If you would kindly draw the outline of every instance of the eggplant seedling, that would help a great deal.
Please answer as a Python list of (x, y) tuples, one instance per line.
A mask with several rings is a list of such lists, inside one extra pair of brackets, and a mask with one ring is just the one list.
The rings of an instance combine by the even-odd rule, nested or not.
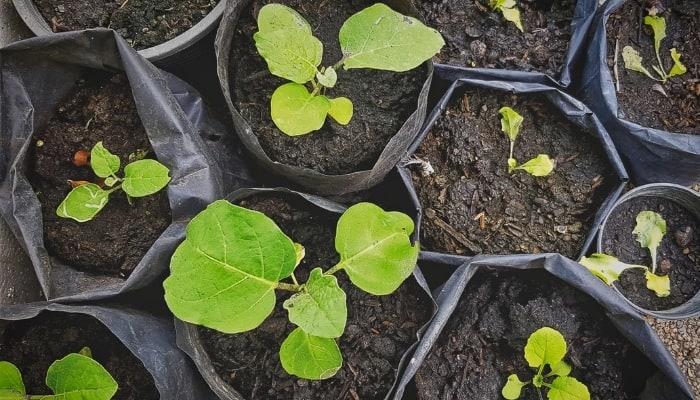
[[(436, 30), (427, 27), (416, 19), (403, 15), (380, 3), (372, 5), (349, 17), (340, 28), (339, 35), (342, 58), (332, 66), (320, 67), (323, 53), (323, 44), (313, 35), (311, 26), (298, 12), (284, 5), (272, 3), (261, 7), (257, 21), (259, 30), (254, 35), (257, 50), (265, 60), (272, 74), (291, 81), (278, 87), (271, 96), (271, 117), (276, 126), (284, 133), (290, 136), (303, 135), (322, 128), (328, 114), (341, 125), (347, 125), (353, 116), (353, 105), (351, 100), (345, 97), (330, 98), (324, 95), (326, 90), (334, 87), (337, 81), (339, 69), (368, 68), (400, 72), (412, 70), (439, 52), (445, 42)], [(310, 84), (310, 91), (305, 84)]]
[(623, 271), (630, 268), (640, 268), (645, 270), (645, 276), (647, 283), (647, 288), (655, 293), (657, 297), (667, 297), (670, 293), (670, 280), (668, 275), (661, 276), (656, 274), (657, 262), (657, 248), (666, 232), (666, 223), (662, 216), (652, 211), (641, 211), (636, 218), (636, 225), (633, 232), (637, 237), (637, 242), (643, 247), (649, 250), (652, 260), (652, 265), (651, 269), (643, 265), (625, 263), (613, 256), (601, 253), (594, 253), (589, 257), (582, 257), (580, 263), (609, 285), (613, 285)]
[[(539, 398), (543, 398), (540, 391), (543, 387), (547, 389), (547, 398), (551, 400), (590, 400), (590, 394), (587, 386), (569, 375), (571, 371), (571, 366), (563, 360), (567, 350), (567, 346), (564, 336), (558, 331), (549, 327), (544, 327), (537, 330), (530, 335), (524, 348), (524, 356), (529, 366), (538, 369), (531, 381), (522, 382), (516, 374), (511, 374), (502, 390), (502, 394), (505, 399), (511, 400), (518, 399), (524, 386), (531, 384), (537, 389)], [(556, 377), (550, 382), (546, 381), (551, 377)]]
[(664, 83), (671, 77), (684, 74), (688, 70), (680, 60), (681, 55), (677, 52), (676, 48), (670, 48), (670, 54), (674, 64), (667, 73), (661, 58), (660, 53), (661, 42), (666, 36), (666, 20), (661, 16), (651, 14), (644, 17), (644, 23), (650, 26), (653, 33), (655, 53), (658, 65), (652, 65), (652, 68), (658, 76), (658, 78), (652, 75), (643, 65), (643, 59), (637, 50), (630, 46), (625, 46), (622, 51), (623, 59), (626, 68), (633, 71), (639, 72), (656, 81)]
[[(123, 171), (124, 177), (120, 178), (115, 175), (121, 168), (121, 162), (118, 156), (109, 152), (100, 141), (94, 145), (90, 153), (89, 164), (96, 176), (103, 179), (106, 189), (95, 183), (70, 181), (73, 188), (66, 197), (59, 205), (56, 212), (59, 217), (73, 219), (79, 222), (86, 222), (95, 217), (107, 204), (111, 193), (121, 189), (127, 195), (127, 199), (134, 197), (143, 197), (156, 193), (166, 186), (170, 180), (168, 168), (156, 160), (148, 159), (143, 159), (143, 154), (136, 160), (126, 165)], [(73, 162), (77, 165), (84, 165), (88, 162), (85, 153), (77, 152)]]
[(522, 123), (524, 118), (510, 107), (504, 106), (498, 111), (501, 115), (501, 121), (502, 131), (508, 136), (510, 143), (510, 149), (508, 161), (508, 171), (512, 173), (515, 170), (522, 170), (534, 176), (540, 177), (549, 175), (554, 168), (554, 164), (547, 154), (540, 154), (536, 157), (518, 166), (517, 160), (513, 156), (515, 140), (519, 134)]
[(394, 292), (412, 272), (417, 260), (419, 245), (411, 243), (410, 236), (414, 228), (413, 221), (403, 213), (385, 211), (372, 203), (360, 203), (347, 208), (337, 223), (335, 246), (341, 258), (337, 264), (324, 272), (321, 268), (314, 268), (305, 283), (298, 283), (293, 272), (304, 256), (304, 248), (285, 235), (273, 221), (262, 213), (234, 205), (219, 199), (193, 218), (186, 228), (186, 238), (172, 256), (169, 277), (164, 281), (165, 299), (171, 311), (179, 319), (227, 333), (237, 333), (256, 329), (271, 313), (276, 303), (275, 288), (295, 293), (282, 304), (288, 312), (289, 320), (297, 326), (282, 343), (279, 353), (282, 366), (290, 374), (307, 379), (324, 379), (332, 376), (342, 367), (342, 356), (335, 339), (344, 333), (347, 317), (346, 296), (333, 273), (343, 270), (359, 289), (375, 295), (385, 295)]
[(492, 10), (497, 10), (501, 12), (503, 16), (507, 21), (511, 22), (523, 33), (523, 27), (521, 22), (520, 13), (515, 0), (490, 0), (489, 3)]

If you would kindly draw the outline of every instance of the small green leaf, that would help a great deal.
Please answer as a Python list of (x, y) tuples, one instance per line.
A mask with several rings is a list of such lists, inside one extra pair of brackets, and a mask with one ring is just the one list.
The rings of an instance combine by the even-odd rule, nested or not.
[(554, 365), (560, 362), (566, 353), (566, 342), (562, 334), (556, 330), (548, 327), (542, 327), (531, 334), (524, 349), (524, 355), (530, 367), (537, 368), (544, 364)]
[(289, 320), (311, 335), (328, 338), (340, 337), (344, 331), (347, 317), (346, 297), (345, 293), (338, 285), (337, 278), (332, 275), (324, 275), (320, 268), (316, 268), (311, 271), (309, 278), (301, 292), (295, 294), (284, 302), (283, 306), (289, 312)]
[(643, 66), (643, 60), (641, 56), (635, 49), (630, 46), (625, 46), (622, 51), (623, 59), (626, 68), (630, 70), (642, 73), (651, 79), (659, 81), (659, 79), (652, 76), (650, 72)]
[(676, 48), (670, 49), (671, 56), (674, 62), (674, 64), (668, 74), (669, 78), (674, 76), (681, 75), (687, 72), (687, 68), (680, 60), (681, 55), (677, 52)]
[(645, 276), (647, 281), (647, 288), (655, 293), (657, 297), (666, 297), (670, 295), (670, 279), (668, 275), (660, 276), (653, 273), (647, 269), (645, 272)]
[(113, 187), (119, 180), (111, 176), (104, 179), (104, 184), (108, 187)]
[(647, 269), (647, 267), (643, 265), (629, 264), (619, 261), (616, 257), (601, 253), (595, 253), (588, 257), (582, 257), (580, 263), (596, 276), (603, 280), (606, 284), (611, 285), (619, 279), (619, 275), (626, 269), (631, 268), (640, 268)]
[(24, 399), (26, 394), (25, 390), (25, 386), (22, 379), (21, 374), (17, 367), (11, 363), (4, 361), (0, 361), (0, 398), (5, 399)]
[(575, 378), (567, 376), (562, 376), (555, 378), (549, 387), (549, 391), (547, 393), (548, 400), (590, 400), (590, 394), (587, 386), (579, 381)]
[(517, 166), (517, 160), (513, 158), (509, 158), (507, 162), (509, 172), (512, 172)]
[(304, 258), (305, 256), (305, 250), (304, 246), (298, 243), (294, 243), (295, 253), (296, 251), (296, 257), (295, 268), (299, 265)]
[(300, 328), (296, 328), (283, 342), (280, 349), (280, 361), (284, 369), (290, 374), (306, 379), (326, 379), (331, 377), (336, 374), (341, 367), (343, 362), (341, 353), (334, 339), (317, 337), (306, 333)]
[(644, 23), (652, 28), (654, 39), (654, 47), (658, 59), (661, 45), (661, 41), (666, 37), (666, 22), (664, 18), (659, 16), (647, 15), (644, 19)]
[(98, 400), (108, 400), (112, 398), (118, 389), (118, 384), (104, 367), (91, 358), (75, 353), (71, 353), (62, 359), (55, 361), (49, 368), (47, 372), (46, 383), (56, 396), (45, 396), (41, 399), (54, 400), (79, 400), (83, 399)]
[(512, 7), (501, 7), (500, 10), (502, 12), (503, 16), (507, 21), (511, 22), (523, 33), (523, 27), (521, 22), (520, 13), (519, 9), (514, 6)]
[(263, 33), (271, 32), (279, 30), (290, 31), (296, 30), (304, 32), (308, 34), (312, 34), (312, 29), (310, 25), (303, 16), (293, 9), (285, 5), (277, 3), (272, 3), (264, 6), (260, 9), (257, 20), (258, 30)]
[(515, 141), (519, 133), (524, 118), (514, 110), (512, 108), (505, 106), (500, 109), (499, 112), (501, 115), (501, 121), (502, 131), (508, 136), (511, 141)]
[(327, 88), (333, 88), (337, 81), (337, 73), (333, 67), (327, 67), (323, 72), (317, 71), (316, 74), (316, 78), (321, 85)]
[(550, 366), (551, 370), (550, 374), (552, 375), (563, 376), (567, 376), (569, 375), (571, 371), (571, 366), (563, 360), (559, 362), (551, 365)]
[(661, 215), (652, 211), (641, 211), (636, 218), (636, 225), (632, 233), (636, 235), (638, 241), (642, 247), (649, 249), (652, 260), (652, 272), (656, 273), (656, 261), (658, 245), (660, 244), (666, 232), (666, 223)]
[(522, 388), (530, 382), (521, 382), (516, 374), (510, 374), (508, 379), (501, 392), (503, 397), (509, 400), (513, 400), (519, 398)]
[(541, 177), (549, 175), (554, 169), (554, 164), (547, 154), (540, 154), (536, 157), (514, 168), (515, 169), (523, 170), (532, 175), (537, 177)]
[(94, 145), (91, 151), (90, 166), (98, 177), (105, 178), (118, 172), (120, 165), (120, 160), (118, 156), (111, 153), (104, 147), (101, 141)]
[(444, 40), (437, 30), (427, 27), (418, 20), (401, 14), (394, 11), (385, 4), (378, 3), (364, 9), (348, 18), (340, 29), (339, 36), (340, 45), (344, 56), (344, 68), (348, 69), (357, 68), (369, 68), (399, 72), (407, 71), (415, 68), (438, 53), (444, 44)]
[(337, 98), (330, 99), (330, 108), (328, 114), (337, 122), (342, 125), (347, 125), (350, 121), (352, 117), (353, 113), (353, 103), (348, 98), (344, 97), (339, 97)]
[(122, 188), (127, 195), (133, 197), (141, 197), (153, 194), (157, 192), (166, 186), (170, 180), (169, 174), (169, 170), (166, 166), (155, 160), (151, 159), (143, 159), (128, 164), (124, 169), (124, 176)]
[(59, 217), (66, 218), (71, 218), (78, 222), (85, 222), (90, 220), (96, 216), (104, 207), (108, 203), (109, 197), (109, 193), (101, 188), (97, 185), (92, 183), (88, 183), (74, 188), (58, 206), (56, 212)]
[(323, 126), (327, 115), (332, 105), (326, 96), (313, 96), (308, 91), (306, 87), (297, 83), (287, 83), (277, 88), (273, 94), (271, 100), (271, 116), (274, 123), (281, 131), (290, 136), (294, 136), (303, 135), (319, 129)]
[(418, 257), (419, 246), (411, 244), (410, 235), (413, 231), (414, 225), (410, 217), (400, 212), (386, 212), (376, 205), (369, 203), (359, 203), (350, 207), (339, 219), (336, 233), (335, 246), (340, 256), (339, 267), (345, 270), (353, 284), (365, 291), (377, 295), (383, 295), (394, 292), (413, 271)]

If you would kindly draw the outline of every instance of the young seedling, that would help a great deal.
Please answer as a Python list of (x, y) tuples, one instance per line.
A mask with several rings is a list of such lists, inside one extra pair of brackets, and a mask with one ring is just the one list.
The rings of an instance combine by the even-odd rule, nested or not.
[(508, 171), (512, 173), (515, 170), (522, 170), (534, 176), (540, 177), (549, 175), (554, 168), (554, 164), (547, 154), (540, 154), (536, 157), (520, 165), (517, 164), (517, 160), (513, 156), (515, 140), (519, 134), (522, 123), (524, 118), (510, 107), (504, 106), (498, 111), (501, 115), (501, 121), (502, 131), (508, 136), (510, 143), (510, 149), (508, 161)]
[(442, 37), (436, 30), (427, 27), (416, 19), (402, 15), (383, 4), (375, 4), (349, 17), (338, 32), (343, 57), (332, 66), (320, 67), (324, 45), (313, 35), (311, 26), (298, 12), (284, 5), (272, 3), (261, 8), (257, 21), (259, 31), (253, 35), (258, 52), (265, 60), (272, 74), (291, 81), (276, 88), (271, 99), (271, 117), (276, 126), (284, 133), (291, 136), (303, 135), (319, 129), (324, 125), (327, 114), (342, 125), (348, 124), (353, 114), (352, 101), (344, 97), (331, 98), (324, 95), (326, 89), (333, 88), (337, 81), (339, 69), (368, 68), (401, 72), (413, 69), (436, 54), (444, 44)]
[[(562, 334), (553, 328), (543, 327), (532, 333), (528, 339), (524, 349), (524, 356), (530, 367), (538, 369), (531, 381), (520, 381), (517, 374), (511, 374), (502, 390), (503, 398), (511, 400), (519, 398), (523, 387), (531, 383), (537, 389), (539, 398), (542, 399), (541, 388), (547, 388), (547, 398), (551, 400), (590, 400), (590, 395), (587, 386), (569, 375), (571, 371), (571, 366), (563, 360), (567, 350), (567, 344)], [(550, 382), (546, 381), (550, 377), (556, 377)]]
[(412, 220), (406, 214), (385, 211), (372, 203), (360, 203), (348, 208), (338, 221), (334, 245), (340, 256), (339, 263), (324, 272), (319, 268), (313, 268), (306, 283), (298, 283), (293, 272), (305, 254), (303, 248), (287, 237), (273, 221), (262, 213), (234, 205), (220, 199), (193, 218), (187, 227), (185, 240), (176, 250), (171, 260), (171, 274), (164, 282), (165, 298), (169, 308), (181, 320), (211, 328), (226, 333), (237, 333), (256, 329), (271, 313), (276, 303), (275, 288), (295, 292), (283, 305), (288, 312), (289, 320), (297, 326), (281, 344), (280, 359), (283, 368), (290, 374), (307, 379), (324, 379), (333, 376), (342, 365), (342, 356), (335, 340), (344, 333), (347, 318), (346, 297), (333, 274), (343, 269), (355, 286), (374, 295), (391, 294), (412, 273), (418, 256), (418, 244), (412, 245), (409, 236), (414, 228)]
[(6, 361), (0, 361), (0, 399), (5, 400), (62, 400), (75, 399), (108, 400), (114, 396), (118, 389), (118, 384), (105, 368), (89, 356), (89, 350), (78, 353), (72, 353), (63, 358), (52, 363), (47, 371), (46, 384), (52, 391), (53, 395), (28, 395), (19, 369), (11, 363)]
[(490, 0), (489, 3), (492, 10), (497, 10), (501, 12), (506, 20), (513, 23), (522, 33), (523, 29), (520, 17), (520, 12), (516, 4), (516, 0)]
[[(143, 159), (143, 154), (136, 156), (137, 160), (126, 165), (123, 171), (124, 177), (120, 178), (116, 176), (121, 166), (121, 162), (118, 156), (111, 153), (103, 146), (102, 142), (97, 142), (90, 152), (89, 164), (97, 177), (104, 179), (105, 188), (95, 183), (70, 181), (73, 188), (66, 197), (59, 205), (56, 212), (59, 217), (66, 218), (71, 218), (79, 222), (86, 222), (93, 218), (105, 207), (108, 202), (110, 194), (118, 190), (124, 191), (128, 199), (135, 197), (143, 197), (156, 193), (167, 185), (170, 180), (168, 168), (156, 160), (148, 159)], [(74, 163), (84, 165), (86, 156), (81, 153), (76, 155)]]
[(656, 259), (658, 246), (666, 232), (666, 224), (662, 216), (657, 213), (650, 211), (641, 211), (636, 218), (636, 225), (633, 231), (642, 247), (647, 248), (650, 252), (652, 260), (652, 264), (651, 271), (647, 266), (635, 264), (629, 264), (619, 261), (616, 257), (600, 253), (595, 253), (588, 257), (582, 257), (580, 263), (601, 279), (608, 285), (613, 285), (623, 271), (630, 268), (640, 268), (645, 270), (645, 277), (647, 281), (647, 288), (655, 293), (659, 297), (665, 297), (670, 295), (670, 280), (668, 275), (660, 276), (655, 273), (657, 265)]

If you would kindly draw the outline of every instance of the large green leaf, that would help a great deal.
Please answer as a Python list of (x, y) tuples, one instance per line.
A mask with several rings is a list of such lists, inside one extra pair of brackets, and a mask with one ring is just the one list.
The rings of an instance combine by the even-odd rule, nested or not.
[(143, 159), (131, 163), (126, 166), (124, 170), (124, 177), (122, 187), (125, 193), (132, 197), (143, 197), (157, 192), (166, 186), (170, 180), (169, 174), (169, 170), (166, 166), (155, 160), (151, 159)]
[(339, 219), (336, 234), (335, 245), (340, 257), (339, 267), (344, 269), (354, 284), (364, 291), (377, 295), (389, 294), (398, 288), (403, 281), (413, 272), (418, 256), (419, 246), (411, 244), (409, 235), (413, 232), (414, 224), (410, 217), (398, 212), (387, 212), (372, 203), (358, 203), (347, 210)]
[(258, 14), (257, 23), (259, 32), (265, 33), (279, 30), (292, 31), (296, 30), (311, 34), (312, 28), (305, 18), (295, 10), (285, 5), (277, 3), (272, 3), (266, 5), (261, 8)]
[(498, 111), (501, 115), (501, 124), (502, 130), (508, 137), (511, 141), (515, 141), (520, 131), (522, 123), (524, 119), (522, 116), (510, 107), (504, 106)]
[(46, 383), (56, 396), (43, 396), (42, 399), (51, 400), (110, 400), (118, 390), (118, 384), (104, 367), (91, 358), (76, 353), (72, 353), (61, 359), (54, 362), (47, 371)]
[(223, 199), (213, 203), (193, 218), (187, 227), (186, 238), (176, 250), (171, 259), (171, 274), (164, 282), (166, 302), (173, 313), (182, 320), (202, 325), (228, 333), (242, 332), (256, 328), (273, 310), (276, 298), (274, 291), (280, 280), (289, 276), (296, 266), (297, 252), (293, 243), (277, 226), (273, 221), (261, 213), (233, 205)]
[(306, 379), (326, 379), (332, 377), (341, 368), (343, 360), (339, 349), (334, 339), (330, 338), (323, 338), (307, 334), (300, 328), (296, 328), (285, 340), (282, 344), (280, 350), (280, 361), (284, 369), (290, 374)]
[(549, 387), (547, 394), (548, 400), (590, 400), (590, 394), (587, 386), (576, 379), (572, 377), (564, 376), (560, 376), (555, 379)]
[(306, 134), (321, 128), (331, 107), (330, 101), (324, 96), (313, 96), (303, 85), (296, 83), (287, 83), (277, 88), (273, 94), (271, 100), (271, 117), (276, 126), (283, 132), (290, 136), (296, 136)]
[(666, 222), (660, 214), (652, 211), (641, 211), (636, 218), (636, 224), (632, 233), (636, 235), (638, 241), (642, 247), (649, 249), (652, 260), (652, 272), (656, 273), (656, 267), (657, 249), (663, 238), (666, 233)]
[(513, 168), (523, 170), (533, 176), (540, 177), (547, 176), (553, 171), (554, 167), (554, 163), (547, 154), (539, 154), (538, 156), (520, 165)]
[(254, 38), (258, 52), (265, 60), (271, 73), (282, 78), (301, 84), (311, 81), (315, 77), (317, 69), (322, 60), (323, 46), (319, 40), (310, 34), (299, 30), (277, 30), (264, 33), (258, 32), (254, 34)]
[(101, 141), (95, 144), (91, 150), (90, 163), (91, 167), (98, 177), (105, 178), (117, 173), (120, 167), (120, 160), (118, 156), (113, 154), (106, 149)]
[(620, 275), (625, 269), (632, 268), (638, 268), (647, 269), (645, 265), (629, 264), (619, 261), (616, 257), (600, 253), (594, 253), (589, 257), (582, 257), (580, 263), (586, 267), (589, 271), (609, 285), (612, 285), (614, 281), (618, 280)]
[(0, 399), (5, 399), (12, 400), (25, 398), (25, 387), (20, 372), (15, 365), (5, 361), (0, 361)]
[(531, 334), (527, 341), (524, 351), (524, 355), (530, 367), (537, 368), (544, 364), (556, 364), (560, 362), (566, 353), (566, 342), (562, 334), (556, 330), (549, 327), (542, 327)]
[(66, 218), (71, 218), (79, 222), (85, 222), (90, 220), (95, 217), (108, 202), (109, 198), (109, 193), (101, 188), (97, 185), (92, 183), (81, 185), (72, 189), (63, 201), (58, 206), (56, 212), (59, 217)]
[(344, 64), (345, 69), (358, 68), (371, 68), (401, 72), (415, 68), (438, 53), (445, 43), (439, 32), (422, 24), (419, 20), (398, 13), (382, 3), (377, 3), (353, 15), (345, 21), (339, 32), (340, 45), (345, 59)]
[(295, 294), (283, 303), (284, 308), (288, 311), (290, 321), (297, 325), (310, 335), (329, 338), (336, 338), (341, 336), (344, 331), (347, 317), (346, 294), (338, 285), (337, 278), (331, 275), (324, 275), (320, 268), (314, 268), (311, 273), (301, 292)]
[(660, 80), (652, 76), (650, 72), (643, 66), (643, 59), (639, 53), (635, 49), (630, 46), (625, 46), (622, 51), (622, 54), (625, 67), (627, 69), (645, 74), (648, 78), (655, 80)]

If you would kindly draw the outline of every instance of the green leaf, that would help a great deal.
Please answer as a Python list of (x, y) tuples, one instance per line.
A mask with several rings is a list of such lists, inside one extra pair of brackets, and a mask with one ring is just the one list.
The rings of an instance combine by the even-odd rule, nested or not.
[(411, 244), (409, 235), (413, 232), (414, 224), (410, 217), (400, 212), (386, 212), (376, 205), (369, 203), (359, 203), (350, 207), (339, 219), (336, 233), (335, 246), (340, 256), (339, 267), (344, 269), (353, 283), (362, 290), (377, 295), (389, 294), (398, 288), (403, 281), (413, 272), (418, 256), (419, 246)]
[(606, 284), (611, 285), (619, 279), (619, 275), (625, 270), (629, 268), (640, 268), (647, 269), (645, 265), (629, 264), (619, 261), (616, 257), (601, 253), (594, 253), (589, 257), (582, 257), (580, 263), (596, 276), (603, 280)]
[(503, 397), (509, 400), (513, 400), (519, 398), (521, 393), (522, 387), (526, 386), (529, 382), (521, 382), (516, 374), (510, 374), (508, 379), (501, 392)]
[(547, 396), (549, 400), (590, 400), (590, 395), (588, 387), (573, 377), (563, 376), (559, 376), (549, 385), (549, 389)]
[(311, 335), (328, 338), (340, 337), (344, 331), (347, 318), (346, 296), (344, 291), (338, 286), (337, 278), (332, 275), (324, 275), (320, 268), (316, 268), (311, 271), (309, 278), (301, 292), (295, 294), (284, 302), (283, 306), (289, 312), (289, 320)]
[(4, 361), (0, 361), (0, 398), (5, 399), (24, 399), (25, 391), (25, 387), (20, 372), (16, 366), (11, 363)]
[(541, 177), (549, 175), (554, 169), (554, 164), (547, 154), (539, 154), (538, 156), (514, 168), (515, 169), (523, 170), (532, 175), (537, 177)]
[(569, 375), (571, 371), (571, 366), (563, 360), (559, 362), (551, 365), (550, 366), (551, 370), (550, 374), (552, 375), (563, 376), (567, 376)]
[(664, 18), (657, 16), (647, 15), (644, 19), (644, 23), (652, 28), (654, 39), (654, 47), (658, 59), (661, 45), (661, 41), (666, 37), (666, 22)]
[(499, 112), (501, 115), (501, 121), (502, 131), (508, 136), (511, 141), (515, 141), (519, 133), (524, 118), (514, 110), (512, 108), (505, 106), (500, 109)]
[(332, 377), (341, 368), (343, 360), (339, 349), (334, 339), (317, 337), (306, 333), (300, 328), (296, 328), (285, 340), (282, 344), (280, 350), (280, 361), (284, 369), (290, 374), (306, 379), (326, 379)]
[(76, 353), (72, 353), (61, 359), (54, 362), (47, 371), (46, 383), (56, 396), (45, 396), (41, 399), (53, 400), (81, 400), (85, 399), (96, 400), (108, 400), (112, 398), (118, 389), (118, 384), (104, 367), (91, 358)]
[(274, 123), (281, 131), (290, 136), (294, 136), (303, 135), (319, 129), (323, 126), (327, 115), (332, 105), (326, 96), (314, 96), (309, 93), (306, 87), (297, 83), (287, 83), (277, 88), (273, 94), (271, 100), (271, 116)]
[(331, 88), (334, 87), (337, 81), (337, 73), (333, 67), (327, 67), (323, 72), (319, 71), (316, 72), (316, 78), (321, 85), (327, 88)]
[(517, 160), (513, 158), (509, 158), (507, 162), (508, 166), (509, 172), (513, 171), (517, 166)]
[(416, 19), (396, 12), (384, 4), (377, 3), (353, 15), (345, 21), (339, 32), (339, 39), (344, 59), (344, 68), (370, 68), (400, 72), (407, 71), (415, 68), (438, 53), (444, 44), (444, 40), (438, 31), (426, 26)]
[(258, 32), (254, 34), (254, 38), (258, 52), (265, 60), (271, 73), (282, 78), (301, 84), (311, 81), (315, 77), (317, 69), (322, 60), (323, 46), (319, 40), (310, 34), (297, 30), (277, 30), (264, 33)]
[(227, 333), (244, 332), (255, 328), (272, 312), (276, 299), (274, 291), (279, 281), (291, 275), (296, 264), (297, 253), (294, 244), (273, 221), (261, 213), (233, 205), (224, 200), (218, 200), (194, 217), (187, 227), (186, 237), (172, 256), (170, 267), (171, 273), (164, 283), (166, 301), (171, 311), (181, 320), (202, 325)]
[(118, 172), (120, 165), (120, 160), (118, 156), (111, 153), (104, 147), (101, 141), (95, 144), (91, 150), (90, 165), (93, 170), (98, 177), (105, 178)]
[(502, 12), (503, 16), (507, 21), (511, 22), (523, 33), (523, 27), (521, 22), (520, 13), (519, 9), (514, 6), (510, 7), (501, 7), (500, 10)]
[(647, 288), (655, 293), (657, 297), (666, 297), (670, 295), (670, 279), (668, 275), (660, 276), (653, 273), (647, 269), (645, 272), (645, 276), (647, 281)]
[(330, 99), (330, 108), (328, 114), (337, 122), (342, 125), (347, 125), (350, 121), (352, 117), (353, 113), (353, 103), (348, 98), (344, 97), (339, 97), (337, 98)]
[(566, 353), (566, 342), (562, 334), (556, 330), (549, 327), (542, 327), (531, 334), (524, 349), (524, 355), (530, 367), (537, 368), (544, 364), (554, 365), (560, 362)]
[(659, 81), (659, 79), (652, 76), (650, 72), (643, 66), (643, 60), (641, 56), (635, 49), (630, 46), (625, 46), (622, 51), (623, 60), (626, 68), (630, 70), (642, 73), (651, 79)]
[(71, 218), (78, 222), (85, 222), (90, 220), (96, 216), (104, 207), (108, 203), (109, 197), (109, 193), (101, 188), (97, 185), (92, 183), (88, 183), (74, 188), (58, 206), (56, 212), (59, 217), (66, 218)]
[(310, 25), (303, 16), (293, 9), (285, 5), (277, 3), (272, 3), (264, 6), (260, 9), (257, 20), (258, 28), (259, 32), (265, 33), (279, 30), (292, 31), (296, 30), (312, 34), (312, 29)]
[(656, 272), (656, 262), (658, 245), (660, 244), (666, 232), (666, 223), (661, 215), (652, 211), (641, 211), (636, 218), (636, 225), (632, 233), (636, 235), (638, 241), (642, 247), (649, 249), (652, 260), (652, 272)]
[(670, 78), (674, 76), (681, 75), (687, 72), (687, 68), (680, 60), (681, 55), (677, 52), (676, 48), (670, 49), (671, 56), (674, 62), (674, 64), (671, 69), (667, 76)]
[(108, 187), (113, 187), (119, 180), (116, 178), (110, 176), (104, 179), (104, 184)]
[(299, 265), (305, 256), (305, 250), (304, 246), (298, 243), (294, 243), (295, 253), (296, 253), (295, 268)]
[(124, 178), (122, 184), (122, 188), (126, 194), (132, 197), (141, 197), (153, 194), (157, 192), (166, 186), (170, 180), (169, 174), (169, 170), (166, 166), (155, 160), (151, 159), (143, 159), (128, 164), (124, 169)]

